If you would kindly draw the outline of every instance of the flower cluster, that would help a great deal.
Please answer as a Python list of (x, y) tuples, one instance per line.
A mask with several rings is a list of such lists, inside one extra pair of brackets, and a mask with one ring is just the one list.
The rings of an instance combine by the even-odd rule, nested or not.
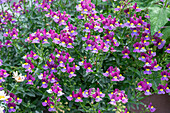
[(112, 81), (122, 81), (126, 78), (121, 75), (123, 74), (120, 74), (120, 69), (116, 67), (114, 69), (111, 65), (104, 74), (103, 72), (103, 74), (104, 76), (109, 77), (113, 77)]
[(55, 22), (55, 23), (59, 24), (59, 26), (63, 25), (67, 25), (67, 23), (66, 23), (68, 20), (68, 18), (72, 17), (68, 14), (66, 14), (65, 10), (62, 14), (59, 9), (57, 12), (52, 12), (54, 11), (50, 10), (50, 13), (44, 15), (47, 17), (48, 17), (52, 18)]
[(150, 88), (151, 90), (152, 84), (152, 83), (147, 82), (145, 78), (144, 81), (140, 81), (137, 85), (139, 87), (135, 88), (140, 91), (144, 91), (145, 93), (143, 94), (147, 95), (151, 95)]
[(126, 93), (125, 95), (125, 91), (122, 90), (121, 92), (119, 89), (115, 89), (114, 91), (108, 94), (111, 101), (110, 100), (109, 104), (114, 105), (116, 105), (121, 102), (124, 104), (128, 102), (128, 99)]
[(18, 39), (18, 30), (15, 28), (14, 27), (11, 31), (9, 28), (8, 32), (7, 32), (3, 34), (5, 38), (6, 37), (13, 37), (10, 39)]
[(165, 92), (168, 93), (170, 93), (170, 90), (167, 83), (165, 86), (160, 84), (159, 85), (157, 88), (159, 90), (158, 93), (159, 94), (165, 94)]
[(9, 75), (6, 70), (2, 69), (0, 71), (0, 83), (2, 83), (6, 81), (5, 78), (7, 78)]
[[(95, 99), (96, 103), (97, 102), (101, 101), (104, 96), (105, 98), (105, 94), (101, 92), (99, 88), (98, 87), (96, 91), (94, 88), (90, 88), (88, 91), (86, 88), (86, 90), (82, 92), (82, 89), (80, 88), (78, 93), (75, 94), (73, 90), (72, 94), (67, 97), (68, 100), (70, 101), (74, 99), (75, 99), (75, 102), (83, 102), (82, 98), (88, 98), (93, 97), (91, 98)], [(93, 104), (93, 99), (92, 102)]]
[(10, 93), (9, 95), (10, 97), (2, 102), (6, 103), (9, 109), (8, 112), (16, 112), (16, 107), (15, 109), (16, 105), (19, 105), (22, 101), (23, 100), (15, 95), (16, 94)]

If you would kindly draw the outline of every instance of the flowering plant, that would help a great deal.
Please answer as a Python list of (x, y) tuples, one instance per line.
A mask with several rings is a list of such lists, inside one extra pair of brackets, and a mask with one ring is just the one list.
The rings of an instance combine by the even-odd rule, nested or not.
[[(145, 104), (140, 101), (149, 95), (170, 93), (168, 82), (170, 78), (170, 45), (169, 38), (167, 34), (168, 28), (160, 28), (169, 22), (165, 14), (167, 21), (153, 30), (152, 16), (150, 17), (147, 10), (138, 7), (137, 3), (129, 0), (122, 1), (112, 0), (83, 0), (79, 1), (59, 0), (36, 0), (32, 1), (20, 0), (16, 3), (9, 0), (3, 0), (0, 2), (2, 9), (0, 16), (0, 31), (1, 29), (0, 48), (0, 100), (2, 111), (15, 112), (29, 112), (33, 111), (40, 113), (46, 110), (50, 112), (87, 112), (100, 113), (107, 112), (128, 113), (134, 105)], [(150, 102), (146, 110), (153, 112), (156, 110)], [(164, 7), (166, 11), (167, 1), (160, 1), (160, 5)], [(149, 14), (154, 9), (150, 8)]]

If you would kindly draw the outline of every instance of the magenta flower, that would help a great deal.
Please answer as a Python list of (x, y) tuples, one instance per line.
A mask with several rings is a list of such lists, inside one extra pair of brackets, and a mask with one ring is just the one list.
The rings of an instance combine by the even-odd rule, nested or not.
[(141, 44), (138, 42), (137, 42), (132, 46), (136, 49), (133, 50), (133, 52), (137, 52), (140, 53)]
[(42, 81), (42, 83), (41, 87), (46, 88), (48, 87), (48, 80), (44, 78), (40, 81)]
[(28, 84), (33, 85), (33, 81), (35, 81), (35, 78), (31, 75), (28, 74), (26, 79), (27, 79), (28, 82), (25, 84)]
[(145, 53), (141, 53), (140, 55), (142, 56), (138, 58), (140, 60), (144, 62), (146, 62), (146, 58), (150, 56)]
[(165, 66), (169, 69), (167, 70), (170, 70), (170, 63)]
[(168, 81), (169, 80), (168, 77), (168, 72), (166, 71), (162, 71), (161, 74), (162, 76), (161, 80), (165, 80)]
[(100, 92), (100, 89), (98, 87), (97, 90), (94, 95), (93, 93), (92, 96), (95, 100), (97, 102), (101, 101), (102, 99), (105, 95), (104, 93)]
[(136, 12), (140, 12), (142, 10), (137, 7), (137, 3), (135, 3), (133, 7), (134, 8)]
[(94, 71), (91, 69), (92, 67), (91, 63), (86, 63), (85, 61), (84, 65), (84, 69), (85, 68), (87, 73), (92, 72)]
[(122, 52), (123, 55), (125, 55), (121, 58), (128, 58), (129, 60), (130, 56), (129, 58), (130, 51), (128, 49), (124, 49)]
[(170, 53), (170, 44), (166, 47), (166, 51), (164, 52)]
[(10, 112), (16, 112), (16, 108), (15, 110), (16, 104), (14, 103), (8, 103), (8, 108), (9, 108), (8, 112), (12, 113)]
[(158, 49), (162, 49), (166, 42), (164, 39), (160, 39), (156, 41), (158, 42), (157, 43)]
[(165, 86), (164, 86), (160, 84), (157, 88), (159, 90), (158, 93), (159, 94), (165, 94), (165, 90), (164, 92), (165, 88)]
[(43, 10), (44, 11), (48, 11), (49, 7), (50, 9), (50, 5), (48, 5), (48, 4), (43, 2), (43, 5), (42, 3), (41, 7)]
[(152, 74), (151, 69), (153, 69), (153, 67), (151, 66), (145, 66), (144, 69), (145, 69), (144, 74)]
[(157, 109), (153, 107), (152, 103), (151, 102), (148, 106), (148, 107), (150, 111), (151, 112), (153, 112)]
[(158, 65), (156, 60), (157, 59), (155, 59), (152, 65), (153, 69), (153, 71), (157, 71), (162, 69), (163, 68), (159, 66), (159, 63)]
[(13, 43), (9, 40), (8, 39), (5, 43), (6, 46), (8, 47), (12, 47), (11, 43), (12, 44)]
[(0, 58), (0, 66), (4, 65), (3, 64), (3, 62)]
[(75, 68), (73, 67), (71, 67), (67, 66), (67, 71), (69, 74), (69, 78), (76, 76), (77, 75), (73, 72), (75, 72)]
[(21, 103), (22, 102), (22, 98), (21, 100), (18, 96), (16, 99), (15, 97), (15, 101), (18, 103)]

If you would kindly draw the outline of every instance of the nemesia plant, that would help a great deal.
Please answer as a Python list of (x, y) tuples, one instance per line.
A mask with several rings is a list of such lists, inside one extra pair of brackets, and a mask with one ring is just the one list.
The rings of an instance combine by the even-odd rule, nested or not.
[[(56, 112), (69, 112), (73, 113), (77, 112), (102, 113), (106, 112), (129, 113), (132, 109), (134, 104), (139, 105), (144, 105), (147, 112), (154, 112), (156, 109), (152, 103), (146, 105), (140, 101), (149, 95), (170, 93), (169, 85), (170, 73), (170, 42), (162, 37), (165, 35), (161, 33), (162, 29), (152, 34), (149, 12), (137, 6), (139, 5), (130, 0), (119, 1), (117, 0), (87, 0), (75, 1), (63, 0), (20, 0), (17, 2), (12, 2), (9, 0), (3, 0), (0, 2), (2, 9), (0, 16), (0, 29), (1, 33), (0, 42), (0, 112), (31, 112), (42, 113), (43, 111)], [(167, 5), (166, 1), (160, 1), (161, 6)], [(109, 2), (112, 6), (108, 6)]]

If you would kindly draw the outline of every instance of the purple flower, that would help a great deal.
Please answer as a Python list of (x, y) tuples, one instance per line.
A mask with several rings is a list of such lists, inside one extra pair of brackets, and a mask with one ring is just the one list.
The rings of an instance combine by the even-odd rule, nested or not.
[(68, 59), (69, 62), (73, 62), (74, 58), (71, 57), (69, 53), (66, 53), (65, 58)]
[(109, 72), (107, 70), (106, 72), (102, 74), (107, 77), (109, 76)]
[(137, 84), (138, 86), (136, 89), (140, 91), (144, 91), (146, 86), (146, 83), (142, 81), (141, 81)]
[(57, 71), (55, 67), (52, 67), (50, 73), (56, 73)]
[(76, 74), (74, 74), (75, 70), (75, 69), (76, 68), (72, 67), (67, 66), (67, 71), (69, 74), (69, 78), (76, 76)]
[(156, 56), (156, 52), (154, 52), (151, 50), (149, 50), (148, 53), (149, 54), (153, 56)]
[(118, 11), (119, 11), (121, 7), (120, 6), (116, 6), (118, 7), (113, 10)]
[(124, 49), (122, 52), (123, 55), (125, 55), (121, 58), (128, 58), (129, 60), (130, 56), (129, 58), (130, 51), (128, 49)]
[(166, 42), (164, 39), (161, 39), (157, 41), (158, 49), (162, 49)]
[(52, 104), (49, 109), (47, 110), (51, 112), (53, 111), (57, 111), (56, 110)]
[(146, 62), (146, 58), (150, 56), (148, 55), (147, 54), (142, 52), (140, 55), (142, 56), (138, 58), (140, 60), (144, 62)]
[(150, 111), (151, 112), (153, 112), (157, 109), (153, 107), (151, 102), (148, 106), (148, 107)]
[(135, 3), (133, 7), (134, 8), (136, 12), (140, 12), (142, 10), (137, 7), (137, 3)]
[(22, 101), (22, 98), (21, 100), (18, 96), (16, 99), (15, 97), (15, 101), (19, 103), (23, 102)]
[(151, 66), (146, 66), (144, 67), (145, 69), (144, 74), (152, 74), (151, 69), (152, 69)]
[(76, 102), (83, 102), (82, 98), (81, 97), (77, 97), (75, 101)]
[(165, 80), (168, 81), (169, 80), (168, 77), (168, 72), (166, 71), (162, 71), (161, 74), (162, 76), (161, 80)]
[(9, 40), (8, 39), (5, 43), (5, 44), (7, 47), (11, 47), (13, 46), (9, 44), (13, 43)]
[(7, 111), (10, 112), (15, 112), (16, 111), (15, 106), (16, 108), (16, 104), (14, 103), (8, 103), (9, 110)]
[(165, 89), (166, 93), (170, 93), (170, 90), (167, 83), (165, 86)]
[(109, 104), (116, 105), (116, 103), (115, 99), (111, 99), (111, 102), (110, 100)]
[(2, 64), (3, 62), (0, 58), (0, 66), (4, 65)]
[(149, 89), (146, 89), (144, 94), (147, 95), (151, 95), (151, 93)]
[(170, 63), (165, 66), (169, 69), (167, 70), (170, 70)]
[(157, 88), (159, 90), (158, 93), (159, 94), (165, 94), (164, 90), (165, 88), (166, 87), (160, 84)]
[(48, 69), (48, 65), (46, 63), (43, 67), (44, 69)]
[(43, 103), (42, 101), (42, 105), (44, 106), (47, 106), (47, 101), (46, 99)]
[(82, 93), (83, 97), (87, 98), (89, 95), (88, 90), (86, 90)]
[(141, 44), (138, 42), (137, 42), (132, 46), (136, 49), (133, 50), (133, 52), (137, 52), (140, 53)]
[(138, 30), (133, 30), (132, 34), (131, 32), (132, 37), (137, 36), (139, 35), (137, 31)]
[[(104, 93), (103, 95), (102, 91), (101, 93), (98, 87), (97, 90), (94, 95), (93, 93), (92, 96), (95, 100), (97, 102), (101, 101), (102, 99), (105, 95)], [(101, 99), (101, 97), (102, 97), (102, 98)]]
[(0, 91), (4, 89), (0, 83)]
[(33, 81), (35, 81), (35, 78), (33, 76), (28, 74), (27, 77), (27, 81), (29, 81), (25, 84), (28, 84), (33, 85)]
[(166, 51), (164, 52), (170, 53), (170, 44), (166, 47)]
[(41, 87), (46, 88), (48, 87), (47, 82), (48, 84), (48, 80), (44, 78), (40, 81), (42, 81), (42, 83)]
[(66, 98), (70, 101), (73, 99), (72, 95), (70, 95)]
[(92, 72), (94, 71), (91, 69), (92, 67), (91, 63), (86, 63), (85, 61), (84, 65), (84, 69), (85, 68), (87, 73)]

